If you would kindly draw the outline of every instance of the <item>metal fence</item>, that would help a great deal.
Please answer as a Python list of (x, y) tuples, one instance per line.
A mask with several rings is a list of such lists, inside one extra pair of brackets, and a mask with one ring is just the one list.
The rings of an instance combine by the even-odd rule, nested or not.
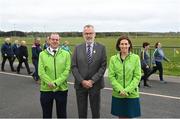
[[(165, 56), (169, 59), (170, 59), (171, 62), (175, 62), (180, 61), (180, 47), (174, 46), (165, 46), (161, 48), (163, 49)], [(136, 54), (140, 55), (140, 54), (142, 50), (142, 46), (133, 46), (133, 52)], [(150, 46), (149, 52), (148, 50), (150, 57), (150, 64), (152, 64), (152, 59), (153, 53), (155, 48), (151, 47)]]

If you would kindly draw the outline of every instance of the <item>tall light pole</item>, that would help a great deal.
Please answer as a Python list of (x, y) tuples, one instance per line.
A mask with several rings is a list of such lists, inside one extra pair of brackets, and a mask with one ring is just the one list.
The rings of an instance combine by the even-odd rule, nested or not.
[(15, 25), (16, 25), (15, 23), (13, 28), (14, 30), (14, 36), (16, 36)]

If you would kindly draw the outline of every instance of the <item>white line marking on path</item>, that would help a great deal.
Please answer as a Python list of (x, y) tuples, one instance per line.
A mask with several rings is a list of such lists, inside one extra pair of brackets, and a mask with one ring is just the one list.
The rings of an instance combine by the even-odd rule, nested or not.
[[(154, 96), (158, 97), (162, 97), (167, 98), (176, 99), (180, 100), (180, 97), (169, 96), (165, 95), (157, 94), (150, 93), (140, 92), (140, 94), (145, 95)], [(105, 88), (107, 87), (103, 88), (107, 90), (112, 90), (112, 88)]]
[(9, 75), (22, 77), (31, 78), (32, 76), (25, 75), (21, 74), (10, 73), (6, 72), (0, 72), (1, 74), (5, 74)]
[[(150, 93), (140, 92), (140, 94), (145, 95), (153, 96), (167, 98), (180, 100), (180, 97), (170, 96), (166, 95), (156, 94)], [(31, 78), (32, 76), (23, 75), (21, 74), (17, 74), (5, 72), (0, 72), (1, 74), (5, 74), (14, 76), (18, 76), (22, 77)], [(105, 86), (104, 90), (111, 90), (112, 92), (112, 88), (106, 88)], [(74, 83), (72, 82), (68, 82), (68, 84), (74, 85)]]
[(167, 95), (156, 94), (150, 93), (140, 92), (140, 94), (145, 95), (153, 96), (167, 98), (180, 100), (180, 97), (169, 96)]

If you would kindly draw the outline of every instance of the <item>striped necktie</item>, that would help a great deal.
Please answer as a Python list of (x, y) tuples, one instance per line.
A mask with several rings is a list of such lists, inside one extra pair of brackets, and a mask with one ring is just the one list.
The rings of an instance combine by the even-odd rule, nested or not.
[(92, 59), (91, 50), (91, 45), (88, 45), (87, 48), (87, 54), (88, 64), (92, 63)]

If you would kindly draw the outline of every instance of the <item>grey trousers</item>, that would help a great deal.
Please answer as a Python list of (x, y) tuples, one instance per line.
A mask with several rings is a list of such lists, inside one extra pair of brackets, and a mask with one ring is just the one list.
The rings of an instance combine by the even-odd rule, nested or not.
[(100, 118), (100, 90), (93, 90), (89, 89), (91, 90), (85, 89), (76, 89), (76, 94), (77, 102), (78, 112), (79, 118), (87, 118), (88, 102), (88, 96), (89, 98), (91, 111), (92, 113), (92, 118)]

